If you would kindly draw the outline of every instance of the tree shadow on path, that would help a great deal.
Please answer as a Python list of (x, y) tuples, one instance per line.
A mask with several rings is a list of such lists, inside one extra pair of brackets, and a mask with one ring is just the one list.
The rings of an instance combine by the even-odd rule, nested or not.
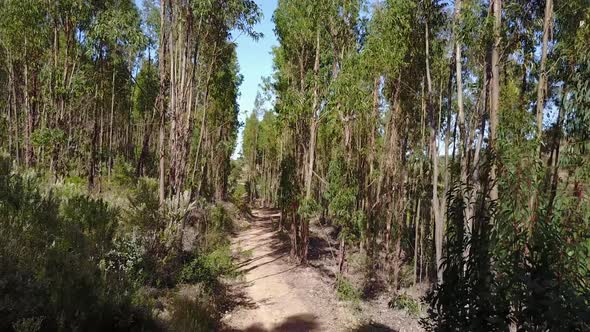
[(385, 325), (377, 323), (369, 323), (358, 327), (351, 331), (356, 332), (400, 332)]
[(222, 332), (297, 332), (320, 331), (319, 328), (320, 327), (316, 316), (311, 314), (300, 314), (298, 315), (294, 315), (286, 318), (281, 322), (269, 329), (264, 328), (261, 323), (256, 323), (244, 329), (223, 329)]

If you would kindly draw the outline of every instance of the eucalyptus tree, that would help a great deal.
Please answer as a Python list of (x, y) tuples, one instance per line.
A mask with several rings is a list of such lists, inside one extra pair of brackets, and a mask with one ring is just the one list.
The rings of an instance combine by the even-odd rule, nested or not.
[[(203, 167), (199, 162), (201, 157), (212, 151), (201, 151), (203, 140), (208, 138), (207, 119), (210, 86), (218, 74), (224, 72), (226, 63), (232, 63), (232, 45), (229, 41), (232, 29), (236, 28), (247, 33), (254, 38), (258, 36), (251, 27), (260, 19), (259, 9), (253, 1), (245, 0), (204, 2), (196, 1), (167, 2), (162, 0), (160, 4), (161, 11), (160, 32), (160, 80), (163, 84), (160, 90), (160, 96), (162, 111), (160, 127), (160, 189), (161, 201), (166, 194), (176, 195), (183, 192), (189, 166), (188, 162), (195, 119), (195, 109), (200, 109), (202, 114), (199, 140), (197, 144), (193, 173), (198, 171), (200, 177), (211, 168), (214, 172), (213, 156), (209, 155)], [(169, 131), (168, 142), (169, 150), (167, 154), (170, 163), (166, 166), (166, 153), (164, 145), (166, 126)], [(236, 96), (235, 89), (230, 88), (228, 97)], [(237, 107), (231, 107), (225, 111), (235, 113)], [(237, 70), (225, 72), (237, 75)], [(166, 178), (168, 178), (168, 190), (166, 190)], [(209, 144), (208, 148), (213, 149), (213, 145)], [(195, 188), (196, 193), (200, 192), (199, 188)]]
[[(114, 160), (116, 135), (120, 137), (119, 143), (130, 137), (123, 132), (129, 132), (128, 93), (131, 69), (138, 53), (143, 46), (144, 36), (139, 27), (139, 15), (133, 1), (110, 1), (102, 3), (91, 3), (73, 0), (60, 2), (6, 1), (2, 3), (2, 46), (6, 54), (6, 66), (9, 78), (9, 92), (11, 144), (9, 148), (19, 162), (22, 158), (26, 166), (48, 167), (55, 175), (63, 176), (72, 172), (85, 173), (78, 165), (87, 164), (92, 186), (97, 173), (97, 161), (104, 159), (100, 153), (103, 149), (110, 169)], [(22, 106), (26, 111), (26, 118), (21, 118), (16, 110)], [(115, 115), (122, 117), (121, 126), (115, 126)], [(96, 134), (88, 135), (88, 129), (96, 126)], [(89, 145), (94, 152), (89, 155), (83, 153)], [(94, 140), (87, 141), (88, 136), (97, 136)], [(115, 89), (114, 84), (119, 84), (120, 89)]]
[[(369, 25), (367, 40), (362, 56), (372, 74), (373, 96), (373, 102), (372, 107), (374, 116), (379, 114), (380, 94), (384, 94), (384, 99), (388, 103), (387, 112), (383, 129), (382, 145), (377, 151), (378, 159), (374, 160), (377, 164), (373, 166), (372, 176), (379, 175), (371, 181), (376, 181), (373, 201), (369, 209), (380, 208), (368, 217), (368, 225), (373, 224), (377, 217), (384, 216), (385, 223), (383, 230), (386, 256), (390, 258), (388, 266), (393, 272), (394, 283), (397, 283), (397, 276), (400, 264), (401, 242), (403, 226), (405, 191), (404, 177), (406, 170), (404, 136), (399, 133), (404, 131), (405, 116), (401, 101), (403, 87), (402, 74), (408, 70), (408, 60), (411, 48), (412, 24), (415, 18), (416, 3), (404, 1), (386, 1), (383, 6), (377, 8)], [(379, 134), (380, 127), (373, 127), (371, 136)], [(378, 230), (378, 225), (373, 225), (374, 232)]]
[(157, 124), (157, 115), (156, 100), (158, 93), (159, 82), (157, 69), (155, 63), (149, 58), (143, 60), (138, 74), (136, 78), (136, 83), (133, 92), (133, 112), (132, 116), (134, 121), (137, 125), (136, 131), (141, 134), (136, 135), (138, 141), (137, 145), (140, 149), (136, 164), (136, 176), (144, 176), (148, 174), (155, 177), (156, 173), (153, 168), (154, 155), (151, 151), (152, 134)]
[(259, 141), (260, 123), (258, 119), (258, 114), (262, 111), (262, 98), (260, 93), (258, 93), (255, 100), (254, 108), (246, 120), (243, 133), (242, 144), (242, 157), (244, 160), (245, 171), (246, 178), (245, 178), (248, 197), (248, 201), (253, 202), (257, 197), (257, 190), (259, 159)]
[[(127, 97), (130, 93), (121, 88), (130, 84), (130, 74), (138, 54), (144, 48), (146, 40), (140, 26), (140, 15), (133, 1), (114, 1), (109, 3), (102, 3), (104, 7), (98, 6), (90, 23), (86, 40), (87, 46), (86, 52), (92, 61), (97, 74), (95, 84), (96, 103), (94, 107), (94, 117), (91, 143), (91, 155), (88, 167), (89, 188), (94, 189), (96, 185), (96, 178), (101, 175), (102, 163), (106, 161), (106, 166), (109, 176), (113, 165), (113, 141), (115, 108), (123, 103), (115, 103), (116, 93), (123, 93)], [(129, 100), (122, 99), (126, 103), (124, 120), (118, 123), (128, 123), (130, 113)], [(116, 89), (117, 77), (119, 75), (119, 82), (126, 82)]]
[[(41, 106), (39, 101), (41, 100), (40, 77), (42, 66), (43, 52), (48, 45), (49, 36), (48, 23), (45, 18), (47, 10), (43, 4), (36, 1), (4, 1), (1, 5), (1, 37), (5, 63), (8, 75), (8, 102), (10, 118), (9, 130), (15, 134), (14, 151), (17, 162), (22, 162), (28, 167), (35, 165), (35, 155), (32, 142), (33, 133), (37, 128)], [(24, 118), (19, 119), (20, 109), (24, 110)]]
[(313, 215), (315, 206), (312, 195), (312, 185), (316, 146), (316, 132), (319, 124), (320, 72), (320, 61), (322, 42), (327, 37), (321, 26), (322, 20), (321, 4), (313, 1), (300, 2), (284, 0), (279, 2), (273, 17), (276, 26), (275, 30), (281, 47), (276, 50), (275, 64), (279, 71), (279, 81), (277, 95), (277, 109), (280, 117), (285, 119), (293, 129), (293, 140), (296, 144), (293, 153), (296, 163), (299, 185), (302, 190), (295, 209), (301, 214), (301, 218), (297, 217), (292, 220), (292, 246), (297, 245), (293, 253), (304, 263), (307, 258), (307, 249), (309, 218)]

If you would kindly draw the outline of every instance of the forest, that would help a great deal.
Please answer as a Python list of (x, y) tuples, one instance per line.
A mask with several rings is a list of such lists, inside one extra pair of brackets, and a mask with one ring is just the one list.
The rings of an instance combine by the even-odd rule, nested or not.
[[(385, 299), (385, 309), (412, 320), (419, 331), (590, 331), (590, 53), (590, 1), (579, 0), (277, 0), (273, 12), (263, 12), (261, 0), (0, 0), (0, 331), (415, 331), (406, 326), (301, 325), (287, 324), (252, 329), (235, 327), (265, 315), (249, 312), (239, 294), (253, 294), (252, 285), (270, 285), (273, 281), (251, 276), (259, 245), (245, 250), (239, 234), (262, 230), (286, 248), (279, 262), (309, 276), (323, 273), (328, 295), (356, 316), (374, 296)], [(253, 44), (265, 36), (256, 29), (266, 14), (272, 23), (277, 43), (272, 49), (273, 73), (263, 78), (252, 110), (239, 106), (243, 67), (256, 65), (238, 62), (237, 38)], [(296, 276), (276, 282), (313, 291), (320, 277), (296, 285)], [(306, 306), (331, 307), (319, 301)]]

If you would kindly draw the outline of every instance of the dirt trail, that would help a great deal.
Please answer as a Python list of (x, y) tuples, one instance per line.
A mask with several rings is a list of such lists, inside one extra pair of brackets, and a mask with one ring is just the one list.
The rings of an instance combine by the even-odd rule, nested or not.
[(272, 222), (280, 216), (271, 210), (253, 210), (254, 217), (250, 227), (236, 236), (233, 240), (234, 251), (245, 253), (238, 266), (244, 278), (233, 286), (235, 292), (239, 292), (239, 304), (235, 310), (224, 317), (223, 321), (229, 331), (346, 331), (347, 309), (334, 298), (332, 289), (314, 269), (299, 267), (290, 262), (288, 248), (286, 244), (273, 229)]

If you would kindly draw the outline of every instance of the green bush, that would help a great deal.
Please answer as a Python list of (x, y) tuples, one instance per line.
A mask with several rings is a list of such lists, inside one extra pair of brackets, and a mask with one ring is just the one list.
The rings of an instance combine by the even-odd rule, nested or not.
[(179, 275), (179, 283), (202, 283), (211, 288), (215, 288), (218, 284), (218, 279), (223, 276), (233, 277), (237, 273), (232, 261), (231, 247), (227, 244), (217, 248), (210, 253), (205, 255), (199, 256), (193, 260), (183, 268)]
[(348, 279), (341, 275), (336, 278), (336, 289), (338, 298), (343, 301), (347, 301), (351, 302), (356, 303), (360, 302), (361, 296), (361, 291), (352, 284)]
[(419, 316), (421, 312), (421, 306), (420, 302), (414, 299), (406, 294), (397, 294), (388, 302), (388, 306), (391, 308), (402, 310), (406, 311), (409, 314), (413, 316)]
[(133, 188), (137, 181), (137, 178), (135, 173), (135, 169), (132, 164), (129, 163), (122, 160), (117, 159), (114, 163), (112, 174), (112, 183), (121, 188)]
[(41, 194), (37, 180), (33, 177), (24, 178), (12, 173), (8, 167), (0, 167), (0, 295), (0, 330), (35, 330), (38, 324), (42, 331), (69, 330), (102, 331), (133, 330), (147, 324), (150, 320), (143, 310), (132, 305), (130, 295), (134, 290), (123, 271), (106, 268), (116, 264), (109, 253), (114, 249), (113, 238), (119, 215), (118, 211), (108, 206), (104, 201), (83, 196), (76, 196), (67, 199), (59, 198), (51, 193)]
[(194, 286), (187, 289), (183, 289), (180, 293), (173, 297), (171, 304), (170, 330), (181, 332), (187, 331), (202, 332), (214, 331), (216, 326), (216, 311), (210, 293), (198, 286)]
[(233, 204), (235, 204), (241, 213), (249, 214), (251, 213), (249, 204), (248, 203), (248, 194), (245, 185), (241, 184), (237, 184), (235, 188), (232, 192), (231, 195), (231, 200)]
[(35, 332), (40, 331), (42, 322), (44, 318), (42, 317), (33, 317), (29, 318), (24, 318), (13, 324), (13, 328), (15, 332)]
[(227, 232), (231, 231), (232, 227), (232, 221), (224, 207), (220, 204), (216, 204), (211, 211), (211, 225), (213, 231), (222, 232)]
[[(205, 233), (198, 233), (200, 243), (193, 252), (184, 252), (178, 244), (177, 233), (170, 231), (170, 224), (177, 228), (184, 220), (179, 217), (196, 208), (196, 203), (176, 212), (160, 206), (156, 180), (141, 177), (136, 183), (119, 182), (127, 188), (117, 188), (108, 195), (118, 195), (116, 205), (112, 201), (88, 196), (84, 179), (75, 177), (66, 178), (63, 184), (51, 185), (31, 171), (22, 176), (13, 171), (8, 159), (0, 159), (0, 331), (112, 331), (157, 330), (151, 313), (165, 294), (177, 291), (179, 283), (199, 284), (214, 303), (224, 293), (219, 278), (235, 276), (231, 250), (227, 235), (232, 225), (232, 218), (222, 204), (208, 209), (203, 208), (208, 214), (203, 220)], [(215, 306), (208, 303), (208, 299), (182, 296), (172, 300), (170, 329), (174, 331), (210, 331), (214, 325)], [(122, 196), (125, 204), (119, 204)]]

